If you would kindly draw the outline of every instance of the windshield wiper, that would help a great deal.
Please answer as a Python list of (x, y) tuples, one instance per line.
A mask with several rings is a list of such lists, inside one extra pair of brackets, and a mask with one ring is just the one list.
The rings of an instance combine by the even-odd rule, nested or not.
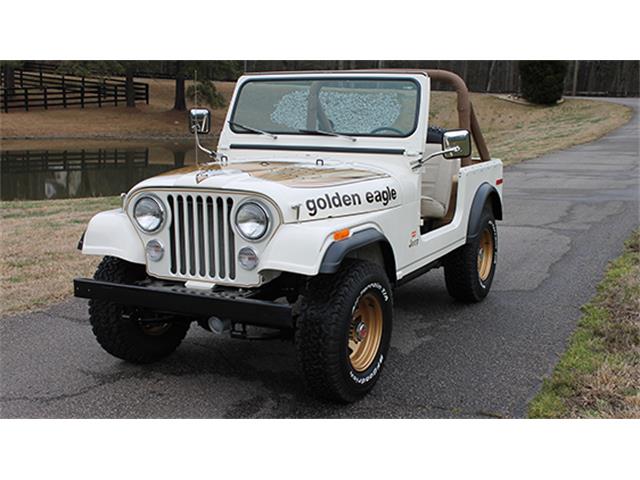
[(357, 138), (350, 136), (340, 134), (333, 132), (331, 132), (320, 130), (298, 129), (298, 132), (302, 133), (313, 134), (323, 135), (336, 137), (348, 139), (349, 140), (355, 142), (357, 141)]
[(241, 128), (250, 132), (264, 135), (269, 136), (274, 139), (274, 140), (278, 138), (277, 135), (272, 134), (272, 133), (255, 128), (246, 126), (242, 124), (236, 122), (230, 121), (228, 121), (228, 124)]

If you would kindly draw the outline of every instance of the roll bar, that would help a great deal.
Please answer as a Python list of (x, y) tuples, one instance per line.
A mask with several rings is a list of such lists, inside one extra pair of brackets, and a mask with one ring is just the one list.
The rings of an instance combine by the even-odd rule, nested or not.
[[(480, 156), (480, 161), (487, 161), (491, 158), (487, 147), (471, 102), (468, 89), (463, 79), (455, 73), (446, 70), (430, 69), (364, 69), (362, 70), (313, 71), (264, 72), (252, 72), (251, 75), (284, 74), (336, 73), (400, 73), (423, 74), (433, 80), (446, 83), (453, 87), (457, 95), (458, 128), (470, 131), (475, 144)], [(471, 157), (462, 158), (462, 165), (464, 166), (472, 164)]]
[[(449, 84), (453, 87), (457, 94), (457, 100), (458, 120), (459, 128), (470, 131), (479, 153), (482, 161), (486, 161), (490, 160), (490, 155), (471, 102), (468, 89), (463, 79), (453, 72), (442, 70), (424, 70), (428, 77), (436, 81), (441, 81)], [(462, 160), (463, 165), (467, 165), (471, 163), (471, 159), (468, 157)]]

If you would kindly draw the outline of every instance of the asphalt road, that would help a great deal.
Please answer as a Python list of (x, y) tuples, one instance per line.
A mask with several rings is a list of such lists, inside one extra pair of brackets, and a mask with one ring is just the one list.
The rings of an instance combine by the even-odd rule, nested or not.
[[(499, 262), (492, 293), (482, 304), (467, 306), (455, 303), (446, 295), (442, 270), (433, 271), (397, 290), (393, 343), (381, 381), (367, 398), (348, 407), (318, 402), (306, 394), (296, 367), (293, 345), (282, 341), (252, 342), (218, 338), (194, 325), (180, 349), (166, 361), (150, 366), (131, 366), (104, 353), (95, 341), (89, 328), (85, 301), (73, 299), (44, 311), (0, 319), (0, 417), (172, 417), (520, 417), (563, 351), (580, 315), (579, 307), (592, 297), (608, 261), (621, 253), (624, 240), (639, 223), (639, 128), (637, 112), (630, 123), (600, 140), (531, 160), (505, 170), (505, 221), (499, 224)], [(638, 109), (638, 99), (616, 100)]]

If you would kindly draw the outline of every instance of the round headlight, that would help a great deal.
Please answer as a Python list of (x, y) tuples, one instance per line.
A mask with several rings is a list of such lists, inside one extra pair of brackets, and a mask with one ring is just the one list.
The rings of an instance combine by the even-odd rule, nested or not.
[(248, 240), (258, 240), (264, 236), (267, 231), (269, 224), (269, 217), (265, 209), (257, 203), (253, 202), (247, 202), (241, 205), (236, 214), (236, 226), (243, 237)]
[(133, 212), (133, 215), (140, 228), (146, 232), (153, 232), (159, 229), (164, 219), (164, 209), (158, 200), (150, 196), (143, 196), (136, 201)]

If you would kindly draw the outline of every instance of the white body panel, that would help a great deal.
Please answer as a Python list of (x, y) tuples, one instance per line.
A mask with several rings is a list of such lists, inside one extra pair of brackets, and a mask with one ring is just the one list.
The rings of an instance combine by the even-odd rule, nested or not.
[(121, 208), (108, 211), (100, 212), (91, 219), (85, 233), (82, 250), (84, 254), (104, 256), (114, 256), (135, 263), (145, 263), (144, 247), (135, 227)]
[[(91, 220), (85, 237), (83, 253), (97, 255), (113, 255), (135, 263), (146, 263), (150, 275), (162, 278), (200, 281), (244, 287), (257, 286), (285, 271), (311, 276), (317, 274), (326, 251), (333, 241), (333, 233), (349, 227), (351, 235), (364, 228), (375, 228), (385, 236), (394, 251), (397, 280), (432, 262), (465, 243), (471, 206), (476, 191), (485, 182), (493, 186), (501, 197), (502, 163), (496, 159), (459, 169), (455, 216), (449, 224), (420, 236), (420, 202), (421, 172), (412, 170), (411, 163), (424, 154), (429, 102), (429, 79), (423, 75), (378, 74), (385, 77), (414, 78), (422, 87), (419, 122), (415, 132), (407, 138), (358, 138), (355, 146), (364, 149), (391, 149), (398, 152), (372, 153), (323, 152), (320, 147), (333, 149), (354, 146), (353, 142), (343, 138), (296, 135), (278, 135), (277, 139), (257, 134), (233, 132), (225, 122), (217, 150), (228, 157), (228, 164), (183, 169), (146, 180), (135, 186), (125, 199), (125, 211), (102, 212)], [(273, 218), (272, 230), (260, 242), (248, 242), (239, 235), (231, 220), (229, 235), (235, 234), (232, 257), (244, 246), (253, 246), (260, 259), (257, 269), (248, 272), (236, 264), (235, 277), (200, 274), (198, 263), (195, 274), (171, 271), (169, 250), (160, 262), (146, 261), (144, 247), (147, 241), (155, 238), (168, 247), (171, 236), (171, 212), (160, 231), (150, 235), (143, 232), (128, 218), (138, 195), (151, 191), (167, 204), (169, 194), (200, 196), (223, 195), (232, 199), (228, 217), (233, 220), (238, 205), (250, 198), (258, 199), (268, 206)], [(308, 152), (285, 150), (245, 149), (241, 146), (292, 145), (319, 149)], [(234, 101), (238, 90), (247, 77), (241, 77), (234, 93)], [(205, 272), (211, 265), (205, 258)]]

